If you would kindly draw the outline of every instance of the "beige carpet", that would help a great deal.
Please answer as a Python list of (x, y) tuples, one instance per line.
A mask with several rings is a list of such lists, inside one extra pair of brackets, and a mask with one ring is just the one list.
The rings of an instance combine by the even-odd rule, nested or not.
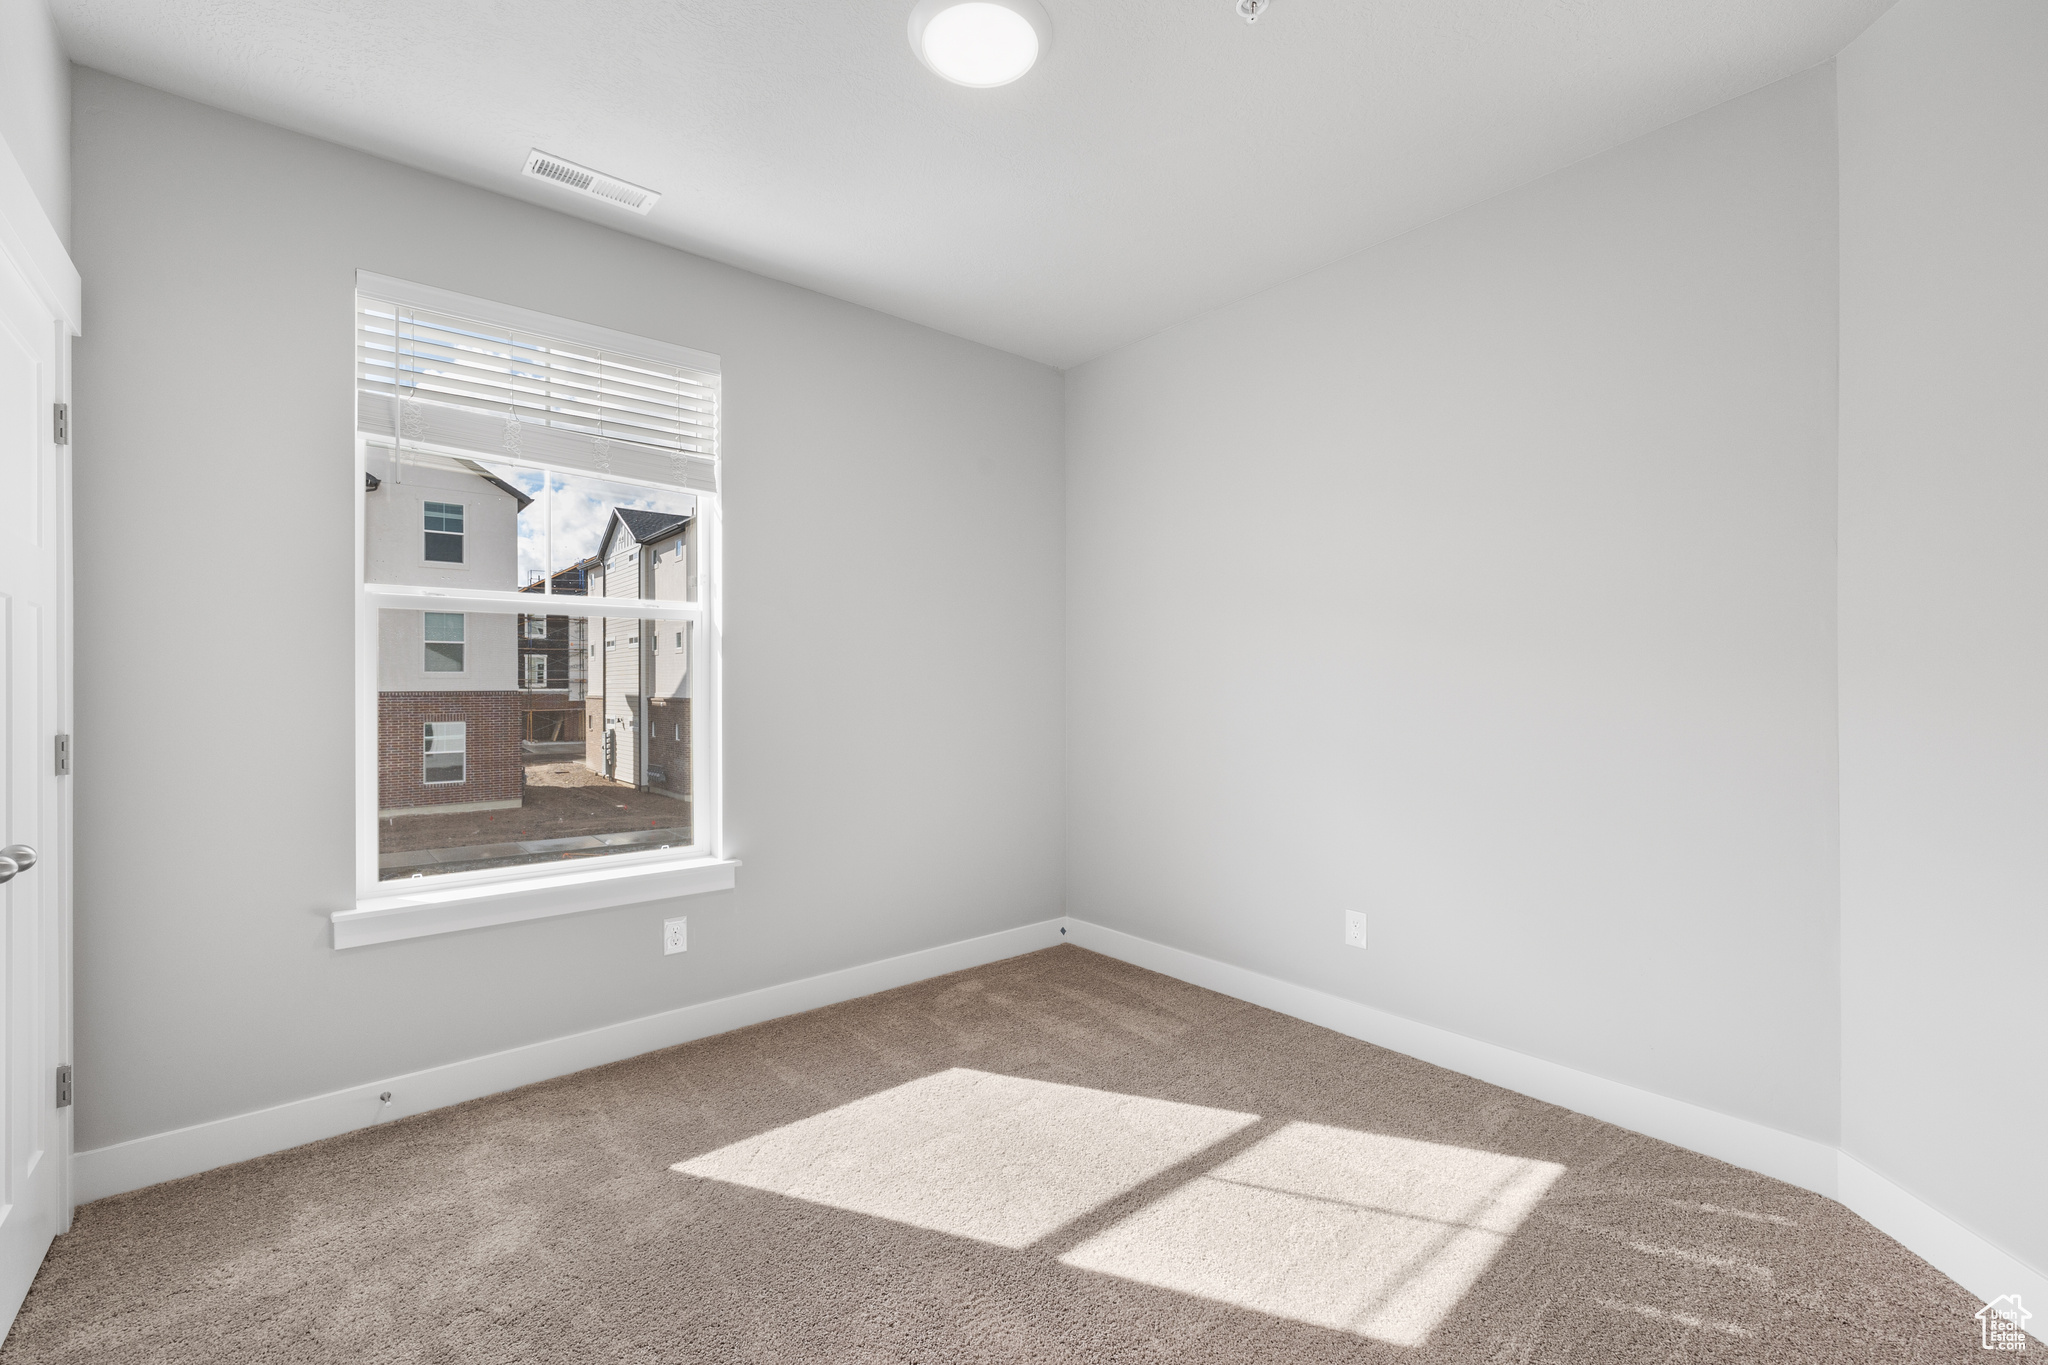
[(1970, 1295), (1837, 1204), (1779, 1182), (1066, 945), (91, 1204), (55, 1246), (6, 1343), (3, 1365), (49, 1362), (1064, 1362), (1799, 1362), (1803, 1365), (1985, 1360)]

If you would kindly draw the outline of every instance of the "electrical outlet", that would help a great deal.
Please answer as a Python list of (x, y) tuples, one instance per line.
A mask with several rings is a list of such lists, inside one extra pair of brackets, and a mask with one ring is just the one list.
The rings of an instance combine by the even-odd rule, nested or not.
[(686, 926), (687, 922), (686, 917), (668, 918), (664, 923), (664, 954), (672, 954), (685, 952), (687, 948)]
[(1367, 943), (1367, 917), (1364, 911), (1353, 910), (1345, 913), (1344, 943), (1348, 946), (1364, 949)]

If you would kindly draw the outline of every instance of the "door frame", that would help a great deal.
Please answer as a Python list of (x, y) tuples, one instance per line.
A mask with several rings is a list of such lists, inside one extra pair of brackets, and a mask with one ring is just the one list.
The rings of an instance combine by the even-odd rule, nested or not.
[[(54, 399), (72, 411), (66, 443), (55, 447), (57, 594), (55, 623), (57, 685), (44, 744), (53, 746), (56, 734), (74, 735), (74, 599), (72, 460), (77, 424), (72, 395), (71, 339), (82, 333), (82, 288), (80, 274), (11, 150), (0, 139), (0, 268), (17, 274), (47, 309), (54, 329)], [(46, 832), (43, 843), (56, 845), (43, 859), (58, 875), (59, 916), (55, 1061), (73, 1062), (73, 978), (74, 804), (71, 781), (58, 782), (54, 840)], [(59, 1110), (55, 1146), (49, 1155), (58, 1162), (59, 1231), (69, 1231), (74, 1207), (73, 1164), (75, 1104)]]

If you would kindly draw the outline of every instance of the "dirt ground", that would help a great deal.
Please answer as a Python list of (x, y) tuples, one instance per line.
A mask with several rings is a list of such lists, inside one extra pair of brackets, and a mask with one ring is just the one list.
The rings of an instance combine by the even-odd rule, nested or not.
[(380, 820), (380, 852), (453, 848), (585, 835), (599, 835), (654, 828), (685, 828), (690, 824), (692, 805), (668, 796), (640, 791), (590, 771), (579, 762), (554, 758), (529, 758), (525, 765), (524, 805), (520, 809), (447, 814), (405, 815)]

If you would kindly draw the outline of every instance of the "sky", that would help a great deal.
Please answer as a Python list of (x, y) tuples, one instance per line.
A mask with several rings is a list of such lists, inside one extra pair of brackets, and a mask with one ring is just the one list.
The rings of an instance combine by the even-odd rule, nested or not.
[[(689, 494), (614, 483), (571, 472), (553, 471), (554, 569), (561, 569), (595, 553), (613, 507), (689, 512), (695, 503)], [(519, 519), (519, 582), (524, 585), (545, 567), (547, 541), (544, 514), (548, 501), (542, 497), (542, 473), (537, 470), (488, 464), (489, 471), (535, 499)]]

